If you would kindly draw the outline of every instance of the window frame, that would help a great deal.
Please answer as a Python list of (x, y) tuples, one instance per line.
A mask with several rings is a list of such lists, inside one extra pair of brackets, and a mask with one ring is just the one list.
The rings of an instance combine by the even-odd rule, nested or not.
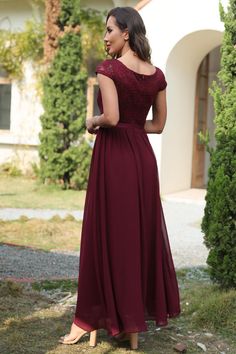
[(89, 118), (93, 117), (95, 115), (94, 110), (94, 104), (96, 97), (94, 97), (95, 86), (98, 86), (98, 82), (96, 77), (89, 77), (87, 83), (87, 113), (86, 117)]
[(8, 129), (6, 129), (0, 128), (0, 133), (6, 133), (11, 131), (11, 109), (12, 93), (12, 80), (8, 77), (6, 77), (0, 76), (0, 85), (9, 84), (11, 85), (11, 91), (10, 104), (9, 121), (10, 125)]

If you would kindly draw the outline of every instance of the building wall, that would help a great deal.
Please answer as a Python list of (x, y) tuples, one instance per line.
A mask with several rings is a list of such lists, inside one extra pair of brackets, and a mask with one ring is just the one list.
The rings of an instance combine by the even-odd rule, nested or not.
[[(187, 189), (191, 187), (193, 144), (194, 121), (195, 101), (196, 80), (197, 70), (204, 56), (222, 41), (222, 35), (220, 31), (206, 30), (201, 30), (188, 35), (179, 42), (170, 54), (167, 62), (166, 69), (167, 80), (170, 84), (168, 95), (169, 109), (168, 120), (165, 132), (163, 136), (162, 145), (161, 170), (161, 177), (165, 182), (162, 189), (164, 193)], [(175, 171), (174, 176), (173, 180), (173, 171)]]
[[(11, 96), (10, 130), (0, 130), (0, 163), (14, 161), (14, 163), (19, 164), (23, 170), (27, 170), (30, 166), (32, 161), (38, 161), (37, 147), (39, 142), (38, 134), (41, 128), (39, 118), (42, 112), (39, 95), (36, 89), (36, 81), (34, 71), (29, 62), (25, 67), (25, 74), (23, 82), (12, 81)], [(8, 1), (0, 2), (0, 28), (15, 31), (22, 30), (26, 21), (31, 19), (42, 20), (43, 14), (43, 7), (31, 6), (29, 1), (25, 0), (21, 1), (16, 1), (10, 0)]]
[(10, 30), (20, 30), (24, 27), (25, 21), (33, 18), (36, 19), (41, 19), (43, 15), (43, 11), (42, 7), (30, 5), (30, 1), (26, 0), (17, 1), (15, 0), (10, 0), (8, 1), (0, 1), (0, 28)]
[[(10, 123), (10, 130), (0, 130), (0, 163), (13, 161), (16, 163), (20, 164), (23, 170), (29, 169), (32, 161), (32, 156), (31, 151), (36, 151), (39, 143), (39, 133), (41, 129), (40, 120), (39, 118), (43, 111), (40, 101), (40, 97), (37, 88), (35, 72), (32, 66), (29, 63), (25, 65), (25, 72), (24, 81), (20, 83), (13, 81), (12, 83)], [(18, 148), (20, 150), (19, 155), (17, 152)], [(35, 152), (33, 156), (36, 156)]]
[(221, 44), (222, 40), (223, 25), (219, 17), (218, 0), (201, 0), (197, 1), (181, 0), (177, 1), (169, 0), (152, 0), (149, 4), (140, 11), (147, 28), (147, 32), (152, 49), (152, 59), (154, 64), (158, 66), (165, 72), (168, 83), (167, 91), (168, 111), (168, 117), (166, 126), (164, 132), (161, 137), (152, 137), (151, 141), (158, 160), (159, 166), (161, 186), (161, 191), (163, 194), (186, 189), (191, 187), (192, 154), (193, 140), (194, 107), (196, 78), (197, 70), (204, 56), (213, 49)]

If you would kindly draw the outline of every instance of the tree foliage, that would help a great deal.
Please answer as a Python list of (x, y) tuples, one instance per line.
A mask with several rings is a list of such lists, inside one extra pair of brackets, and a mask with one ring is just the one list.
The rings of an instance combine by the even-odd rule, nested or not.
[(79, 189), (85, 189), (88, 175), (88, 167), (91, 155), (91, 148), (84, 136), (85, 128), (86, 106), (86, 88), (87, 76), (86, 72), (82, 67), (82, 57), (81, 34), (76, 29), (80, 24), (79, 0), (61, 0), (61, 10), (58, 20), (58, 24), (63, 34), (59, 36), (58, 44), (58, 48), (43, 83), (44, 93), (42, 101), (45, 113), (41, 116), (42, 130), (40, 136), (41, 144), (39, 149), (40, 159), (40, 176), (43, 181), (50, 181), (62, 183), (63, 188), (70, 188), (75, 187)]
[(44, 32), (42, 23), (37, 22), (33, 20), (30, 20), (25, 23), (25, 27), (23, 31), (19, 32), (15, 32), (4, 30), (0, 30), (0, 66), (9, 74), (11, 78), (21, 79), (23, 75), (23, 65), (25, 61), (30, 60), (36, 62), (40, 62), (43, 56), (43, 47), (42, 45), (44, 36)]
[(83, 59), (84, 65), (87, 69), (90, 75), (94, 75), (96, 66), (98, 63), (104, 59), (105, 51), (103, 39), (105, 27), (105, 13), (99, 11), (94, 9), (89, 8), (85, 8), (81, 10), (81, 14), (82, 28), (81, 26), (82, 37)]
[[(50, 61), (53, 57), (54, 53), (58, 47), (58, 37), (63, 34), (64, 29), (57, 20), (60, 7), (60, 0), (58, 0), (58, 7), (56, 7), (56, 0), (51, 0), (46, 2), (46, 18), (45, 20), (47, 29), (46, 34), (43, 22), (32, 20), (26, 21), (23, 31), (0, 30), (0, 66), (8, 73), (10, 77), (18, 80), (23, 77), (23, 66), (24, 62), (29, 60), (41, 66), (44, 51), (45, 62)], [(73, 14), (68, 22), (70, 27), (70, 23), (73, 22), (73, 17), (77, 17), (77, 12), (80, 11), (81, 23), (82, 57), (83, 68), (84, 66), (90, 75), (94, 74), (96, 64), (104, 58), (104, 45), (102, 40), (104, 29), (104, 13), (94, 9), (86, 8), (80, 9), (80, 2), (74, 3)], [(32, 5), (44, 6), (44, 0), (31, 0)], [(61, 17), (63, 21), (68, 14), (64, 9)], [(72, 3), (68, 4), (71, 8)]]
[(207, 262), (209, 266), (212, 279), (224, 287), (236, 287), (236, 0), (230, 0), (227, 13), (220, 4), (221, 18), (225, 25), (225, 29), (221, 53), (221, 69), (218, 75), (219, 83), (214, 83), (211, 93), (214, 99), (215, 117), (216, 128), (215, 132), (216, 142), (216, 148), (210, 151), (210, 158), (211, 162), (209, 172), (209, 179), (207, 188), (206, 205), (202, 225), (202, 229), (205, 234), (205, 243), (209, 250)]

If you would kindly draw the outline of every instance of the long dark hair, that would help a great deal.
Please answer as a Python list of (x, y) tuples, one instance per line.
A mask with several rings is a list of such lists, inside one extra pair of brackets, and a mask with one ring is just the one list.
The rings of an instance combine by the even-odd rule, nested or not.
[(112, 16), (116, 19), (117, 26), (119, 27), (122, 32), (128, 29), (129, 37), (129, 45), (131, 49), (135, 52), (140, 59), (146, 61), (150, 62), (151, 58), (151, 51), (148, 40), (146, 37), (146, 29), (142, 19), (138, 11), (131, 7), (118, 7), (111, 9), (107, 15), (106, 22), (107, 22), (109, 17)]

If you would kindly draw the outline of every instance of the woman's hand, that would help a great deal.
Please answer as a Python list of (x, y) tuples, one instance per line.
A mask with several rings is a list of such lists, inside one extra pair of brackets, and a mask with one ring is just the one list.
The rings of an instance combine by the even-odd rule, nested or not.
[(96, 123), (96, 119), (99, 117), (97, 116), (96, 116), (86, 119), (86, 127), (89, 133), (92, 134), (97, 134), (99, 127), (100, 126), (96, 126), (95, 121)]

